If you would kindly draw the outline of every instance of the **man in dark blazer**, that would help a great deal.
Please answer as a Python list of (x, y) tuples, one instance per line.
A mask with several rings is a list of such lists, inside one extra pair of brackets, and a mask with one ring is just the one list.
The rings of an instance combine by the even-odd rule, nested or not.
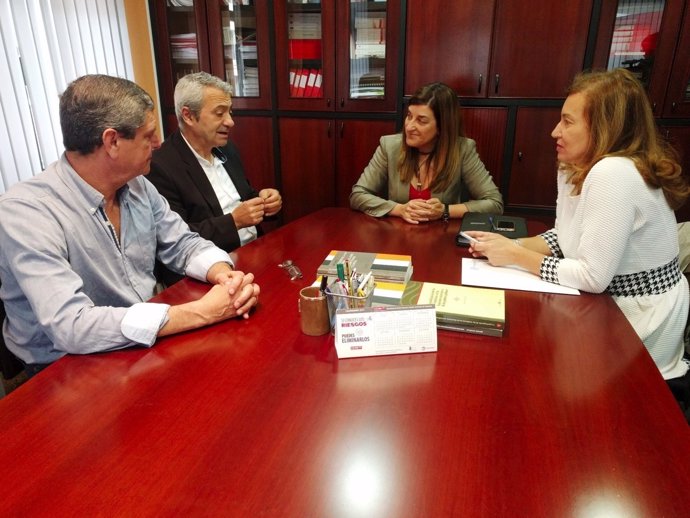
[[(257, 191), (251, 187), (246, 177), (236, 148), (228, 139), (230, 130), (234, 125), (232, 118), (231, 86), (220, 79), (204, 72), (183, 76), (176, 85), (174, 97), (179, 129), (169, 136), (158, 150), (154, 153), (148, 178), (168, 201), (170, 205), (194, 231), (229, 252), (256, 238), (259, 233), (258, 226), (265, 217), (275, 215), (282, 207), (281, 195), (276, 189), (268, 188)], [(167, 285), (181, 278), (161, 269), (158, 277)]]

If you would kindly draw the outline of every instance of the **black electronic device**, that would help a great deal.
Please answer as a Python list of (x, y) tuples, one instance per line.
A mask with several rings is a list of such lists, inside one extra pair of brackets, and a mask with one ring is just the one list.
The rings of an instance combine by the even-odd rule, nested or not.
[(469, 246), (469, 241), (459, 233), (461, 232), (474, 231), (482, 231), (498, 233), (509, 238), (522, 238), (527, 237), (527, 229), (526, 220), (521, 217), (507, 216), (494, 214), (476, 213), (471, 212), (464, 215), (460, 228), (455, 238), (456, 245), (465, 247)]

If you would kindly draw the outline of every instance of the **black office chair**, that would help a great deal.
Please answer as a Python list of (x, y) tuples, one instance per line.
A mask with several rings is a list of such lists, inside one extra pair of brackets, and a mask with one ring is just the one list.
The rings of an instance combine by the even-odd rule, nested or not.
[(6, 314), (2, 301), (0, 299), (0, 370), (4, 379), (8, 380), (13, 378), (24, 370), (24, 366), (20, 360), (7, 348), (4, 340), (4, 336), (2, 332), (2, 324), (5, 320)]

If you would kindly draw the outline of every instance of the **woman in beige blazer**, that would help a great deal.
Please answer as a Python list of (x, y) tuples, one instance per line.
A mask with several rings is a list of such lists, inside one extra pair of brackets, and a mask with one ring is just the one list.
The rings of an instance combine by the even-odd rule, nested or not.
[[(467, 212), (503, 213), (502, 196), (478, 155), (474, 141), (463, 136), (461, 112), (455, 91), (441, 83), (433, 83), (419, 89), (410, 99), (402, 133), (382, 137), (376, 152), (353, 188), (350, 198), (350, 207), (376, 217), (397, 216), (412, 224), (441, 219), (460, 218)], [(460, 202), (463, 188), (467, 189), (471, 201)]]

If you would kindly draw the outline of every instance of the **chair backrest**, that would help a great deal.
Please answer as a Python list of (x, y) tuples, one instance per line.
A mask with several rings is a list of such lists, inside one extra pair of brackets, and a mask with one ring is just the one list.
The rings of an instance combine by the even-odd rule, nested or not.
[(0, 299), (0, 370), (5, 379), (12, 379), (24, 370), (24, 365), (6, 346), (3, 333), (2, 332), (2, 326), (6, 316), (4, 305)]

